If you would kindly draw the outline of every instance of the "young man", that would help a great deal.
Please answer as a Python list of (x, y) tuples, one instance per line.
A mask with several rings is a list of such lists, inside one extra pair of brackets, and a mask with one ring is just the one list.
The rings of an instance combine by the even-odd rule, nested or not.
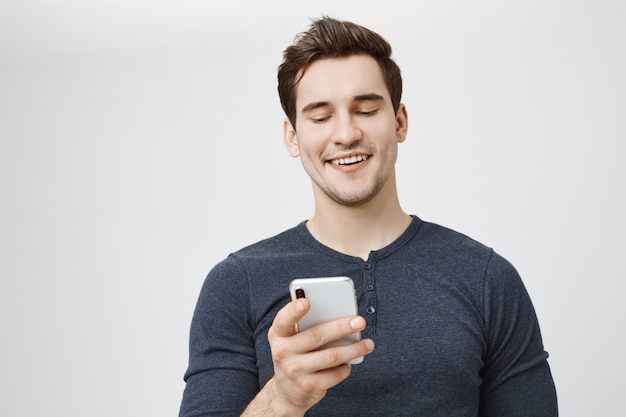
[[(548, 417), (557, 415), (556, 395), (532, 304), (515, 269), (494, 251), (460, 234), (409, 215), (401, 210), (396, 189), (395, 166), (399, 143), (405, 140), (408, 126), (407, 109), (400, 102), (402, 83), (399, 69), (391, 59), (391, 47), (380, 36), (358, 25), (326, 18), (318, 20), (287, 49), (278, 75), (280, 100), (288, 117), (284, 124), (284, 143), (291, 156), (299, 158), (312, 181), (315, 203), (314, 216), (294, 228), (230, 255), (210, 272), (201, 291), (191, 327), (190, 359), (180, 416), (398, 416), (446, 416)], [(287, 284), (296, 277), (350, 276), (356, 285), (359, 316), (336, 320), (297, 333), (296, 324), (311, 307), (305, 298), (291, 303)], [(328, 342), (361, 330), (364, 339), (353, 344), (317, 350)], [(347, 361), (365, 355), (363, 363), (350, 366)]]

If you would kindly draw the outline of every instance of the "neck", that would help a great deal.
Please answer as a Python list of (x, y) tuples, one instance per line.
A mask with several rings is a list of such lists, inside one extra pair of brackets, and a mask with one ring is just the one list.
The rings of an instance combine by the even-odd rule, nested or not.
[(367, 259), (371, 251), (381, 249), (394, 241), (404, 232), (411, 222), (411, 217), (401, 209), (395, 187), (388, 190), (383, 189), (374, 199), (362, 205), (355, 207), (349, 207), (341, 205), (327, 198), (316, 198), (316, 208), (314, 216), (307, 223), (307, 228), (314, 237), (323, 244), (339, 252), (349, 255)]

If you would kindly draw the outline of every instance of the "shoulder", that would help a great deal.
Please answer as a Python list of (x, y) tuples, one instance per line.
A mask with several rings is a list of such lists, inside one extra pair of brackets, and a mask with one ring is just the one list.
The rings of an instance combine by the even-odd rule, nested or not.
[(492, 248), (462, 233), (440, 225), (435, 223), (427, 222), (422, 223), (417, 235), (417, 240), (423, 249), (430, 256), (436, 258), (444, 257), (447, 261), (458, 260), (458, 262), (471, 260), (487, 262), (495, 254)]
[(208, 274), (208, 282), (223, 282), (227, 280), (247, 280), (253, 277), (267, 276), (280, 269), (293, 258), (292, 254), (302, 252), (304, 246), (298, 230), (301, 224), (273, 236), (249, 245), (229, 254), (226, 258), (215, 265)]
[(462, 280), (472, 280), (484, 286), (489, 280), (494, 284), (504, 284), (505, 286), (514, 282), (519, 284), (519, 276), (513, 265), (491, 247), (470, 237), (465, 234), (437, 224), (423, 221), (415, 239), (416, 250), (425, 258), (427, 263), (446, 271), (451, 276), (455, 276)]
[(235, 252), (231, 253), (229, 257), (233, 257), (244, 260), (250, 258), (263, 258), (274, 255), (279, 254), (284, 251), (298, 245), (301, 241), (299, 230), (302, 224), (300, 224), (268, 238), (267, 238), (242, 248)]

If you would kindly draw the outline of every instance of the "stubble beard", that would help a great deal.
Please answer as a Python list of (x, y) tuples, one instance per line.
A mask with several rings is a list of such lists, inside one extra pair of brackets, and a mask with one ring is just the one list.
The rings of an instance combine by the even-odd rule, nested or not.
[(362, 190), (357, 194), (354, 194), (342, 191), (330, 186), (320, 187), (326, 196), (336, 203), (345, 207), (359, 207), (373, 200), (380, 192), (387, 182), (389, 175), (383, 176), (378, 175), (367, 185), (366, 189)]

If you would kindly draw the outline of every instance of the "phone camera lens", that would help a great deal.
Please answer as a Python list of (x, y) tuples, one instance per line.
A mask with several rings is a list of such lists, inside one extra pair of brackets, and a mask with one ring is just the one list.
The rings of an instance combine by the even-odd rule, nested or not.
[(303, 289), (302, 288), (298, 288), (295, 290), (295, 294), (297, 299), (301, 298), (305, 298), (305, 294)]

